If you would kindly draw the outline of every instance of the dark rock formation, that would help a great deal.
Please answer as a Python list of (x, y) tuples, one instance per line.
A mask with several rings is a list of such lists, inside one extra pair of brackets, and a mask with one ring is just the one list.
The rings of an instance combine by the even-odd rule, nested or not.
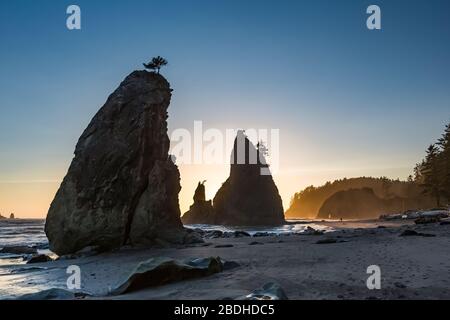
[(271, 282), (272, 283), (267, 283), (261, 288), (254, 291), (248, 295), (241, 297), (239, 297), (235, 300), (261, 300), (265, 301), (270, 300), (288, 300), (288, 298), (284, 291), (280, 286), (279, 284)]
[(239, 131), (235, 140), (231, 160), (231, 168), (229, 177), (218, 191), (213, 200), (213, 205), (215, 212), (215, 224), (249, 226), (262, 225), (273, 226), (285, 223), (281, 197), (266, 164), (264, 157), (247, 138), (243, 131)]
[(53, 261), (54, 260), (50, 257), (44, 254), (34, 254), (27, 262), (27, 264), (39, 263), (43, 263), (51, 261)]
[(223, 265), (220, 257), (201, 258), (185, 262), (163, 257), (156, 257), (140, 263), (121, 284), (111, 291), (111, 295), (118, 295), (146, 288), (189, 279), (208, 276), (223, 271)]
[(204, 182), (199, 182), (193, 198), (194, 202), (190, 207), (189, 211), (188, 211), (182, 216), (182, 220), (183, 224), (214, 224), (215, 215), (211, 200), (206, 201), (205, 191), (205, 187)]
[(169, 139), (167, 133), (167, 111), (171, 98), (170, 84), (161, 75), (144, 71), (135, 71), (128, 76), (110, 96), (105, 104), (94, 117), (78, 141), (75, 151), (75, 156), (65, 177), (50, 207), (46, 222), (45, 230), (50, 242), (50, 249), (60, 255), (73, 253), (87, 246), (98, 246), (105, 249), (118, 247), (124, 244), (139, 245), (149, 245), (159, 240), (172, 243), (182, 243), (186, 234), (181, 224), (178, 195), (181, 188), (178, 169), (169, 157)]
[(378, 219), (381, 214), (388, 212), (402, 212), (407, 199), (396, 197), (388, 199), (383, 199), (377, 196), (371, 188), (363, 188), (361, 189), (351, 189), (344, 191), (337, 192), (326, 200), (320, 209), (317, 218), (318, 219)]
[(15, 219), (15, 217), (14, 213), (11, 213), (9, 218), (11, 219)]
[(431, 234), (418, 232), (414, 230), (406, 229), (408, 230), (403, 231), (399, 236), (401, 237), (414, 236), (430, 237), (434, 237), (437, 235)]

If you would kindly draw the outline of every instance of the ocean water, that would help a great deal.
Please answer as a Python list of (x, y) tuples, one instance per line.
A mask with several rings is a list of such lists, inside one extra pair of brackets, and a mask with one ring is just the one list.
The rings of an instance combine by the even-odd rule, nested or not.
[(289, 224), (284, 225), (276, 227), (236, 227), (217, 225), (197, 224), (185, 225), (185, 227), (193, 229), (201, 229), (205, 231), (219, 230), (223, 232), (245, 231), (252, 236), (258, 232), (266, 232), (272, 235), (281, 235), (296, 234), (300, 234), (306, 231), (308, 227), (314, 228), (314, 229), (326, 232), (332, 231), (331, 227), (326, 226), (314, 223), (308, 220), (288, 220)]
[(0, 222), (0, 247), (7, 246), (13, 246), (21, 245), (36, 246), (45, 245), (49, 243), (45, 235), (44, 231), (45, 219), (17, 219), (13, 220), (7, 219), (2, 219)]
[[(3, 219), (0, 222), (0, 249), (9, 246), (25, 246), (36, 247), (40, 253), (48, 253), (48, 240), (44, 232), (45, 219), (17, 219), (13, 220)], [(22, 255), (6, 254), (0, 252), (0, 265), (11, 264), (19, 264), (24, 263)]]

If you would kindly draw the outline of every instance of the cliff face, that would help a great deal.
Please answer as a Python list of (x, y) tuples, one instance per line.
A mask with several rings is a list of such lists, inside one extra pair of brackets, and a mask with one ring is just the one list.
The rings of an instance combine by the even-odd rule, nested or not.
[(205, 194), (205, 187), (204, 182), (199, 182), (193, 198), (194, 202), (190, 207), (189, 211), (186, 212), (182, 217), (182, 222), (185, 224), (215, 224), (215, 215), (211, 200), (207, 201)]
[(151, 244), (158, 240), (173, 242), (182, 242), (185, 235), (180, 218), (178, 195), (181, 188), (178, 168), (168, 157), (169, 141), (167, 133), (167, 111), (171, 98), (170, 84), (160, 75), (143, 71), (135, 71), (124, 80), (94, 117), (79, 139), (71, 165), (50, 207), (46, 221), (45, 230), (50, 242), (50, 249), (60, 255), (74, 252), (87, 246), (97, 246), (106, 248), (117, 247), (125, 244), (140, 245)]
[(285, 222), (284, 217), (281, 197), (271, 175), (262, 175), (262, 170), (267, 171), (267, 166), (265, 163), (264, 156), (259, 157), (259, 152), (252, 143), (248, 140), (243, 131), (239, 131), (234, 143), (231, 162), (230, 176), (218, 191), (213, 200), (213, 205), (215, 212), (215, 223), (226, 225), (245, 225), (249, 226), (262, 225), (280, 225)]
[(305, 218), (312, 219), (317, 217), (320, 209), (326, 200), (338, 192), (352, 189), (371, 188), (378, 198), (384, 199), (401, 198), (407, 198), (405, 210), (427, 208), (435, 206), (432, 198), (423, 194), (423, 188), (412, 182), (393, 180), (382, 178), (361, 177), (359, 178), (353, 178), (338, 180), (333, 182), (329, 182), (322, 186), (316, 187), (311, 186), (294, 195), (289, 208), (286, 212), (286, 218)]
[(418, 204), (412, 200), (407, 198), (395, 197), (388, 199), (379, 198), (371, 188), (363, 188), (361, 189), (353, 189), (342, 191), (336, 193), (326, 200), (320, 209), (317, 218), (320, 219), (341, 219), (374, 219), (385, 213), (396, 213), (403, 212), (408, 207), (413, 207)]

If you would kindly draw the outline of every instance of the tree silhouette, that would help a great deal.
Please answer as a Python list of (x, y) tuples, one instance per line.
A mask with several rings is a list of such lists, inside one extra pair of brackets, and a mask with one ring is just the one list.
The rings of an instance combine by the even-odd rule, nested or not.
[(424, 192), (429, 194), (436, 199), (436, 204), (439, 208), (441, 197), (442, 192), (441, 185), (441, 180), (439, 164), (439, 149), (433, 144), (428, 147), (424, 165), (421, 172), (423, 176), (424, 181), (422, 185), (425, 189)]
[(439, 146), (440, 150), (439, 158), (441, 174), (440, 173), (441, 179), (441, 185), (443, 194), (450, 202), (450, 123), (447, 124), (444, 132), (441, 138), (438, 140), (437, 145)]
[(162, 57), (160, 56), (159, 56), (152, 58), (152, 59), (149, 63), (145, 64), (145, 63), (143, 64), (146, 69), (149, 69), (155, 71), (159, 74), (162, 67), (167, 65), (168, 63), (168, 61)]

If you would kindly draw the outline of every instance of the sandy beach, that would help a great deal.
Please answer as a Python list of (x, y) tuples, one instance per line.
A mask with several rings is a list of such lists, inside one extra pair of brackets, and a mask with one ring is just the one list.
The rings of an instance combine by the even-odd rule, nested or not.
[[(450, 287), (450, 254), (447, 248), (450, 244), (449, 225), (432, 224), (417, 226), (411, 221), (346, 221), (342, 222), (319, 222), (336, 230), (322, 235), (287, 235), (259, 237), (205, 239), (205, 243), (174, 248), (124, 249), (114, 252), (74, 259), (62, 259), (51, 262), (28, 265), (8, 265), (0, 267), (0, 278), (3, 294), (13, 287), (23, 294), (51, 288), (66, 288), (66, 268), (70, 265), (78, 265), (81, 270), (81, 291), (93, 295), (84, 299), (234, 299), (248, 294), (268, 282), (278, 283), (290, 299), (450, 299)], [(108, 296), (108, 292), (130, 273), (137, 264), (152, 257), (168, 257), (182, 260), (217, 256), (228, 261), (238, 262), (239, 266), (207, 277), (183, 281), (146, 289), (118, 296)], [(366, 273), (369, 265), (378, 265), (381, 270), (381, 290), (369, 290), (365, 284), (370, 275)], [(435, 237), (413, 236), (399, 236), (406, 229), (433, 235)], [(336, 243), (317, 244), (323, 239), (334, 239)]]

